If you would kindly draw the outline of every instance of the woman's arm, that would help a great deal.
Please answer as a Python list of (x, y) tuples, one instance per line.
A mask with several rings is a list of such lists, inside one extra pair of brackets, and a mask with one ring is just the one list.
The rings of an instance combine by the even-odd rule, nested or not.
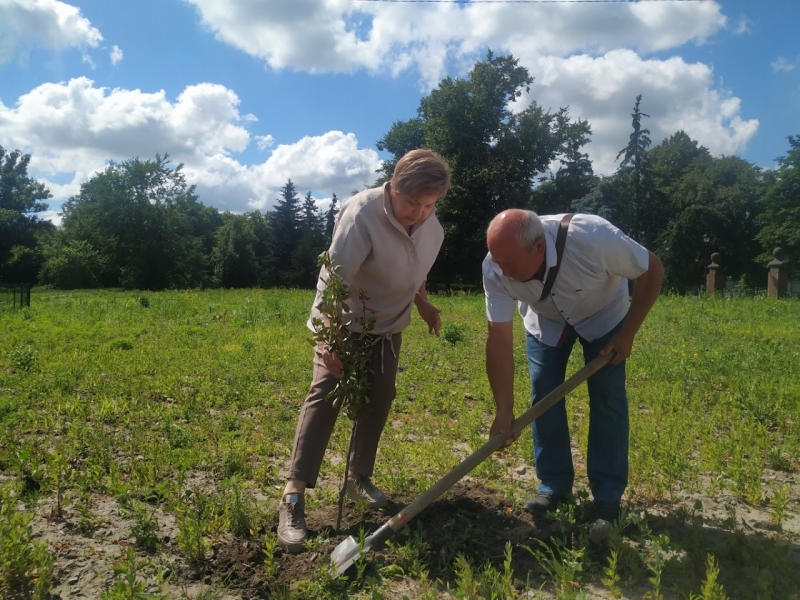
[(426, 290), (426, 283), (424, 280), (416, 294), (414, 302), (420, 315), (429, 327), (429, 333), (433, 333), (438, 337), (440, 333), (441, 323), (440, 310), (428, 302)]

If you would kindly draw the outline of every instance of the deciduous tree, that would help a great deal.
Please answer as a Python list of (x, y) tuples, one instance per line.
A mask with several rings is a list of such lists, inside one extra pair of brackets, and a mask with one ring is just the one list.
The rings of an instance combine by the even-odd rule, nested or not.
[(760, 204), (763, 211), (759, 216), (762, 226), (756, 237), (764, 252), (757, 259), (761, 265), (767, 264), (775, 247), (781, 247), (790, 261), (790, 268), (793, 273), (800, 273), (800, 135), (794, 136), (789, 135), (788, 139), (790, 148), (785, 156), (777, 158), (778, 170), (771, 179)]
[(245, 215), (224, 214), (223, 219), (225, 223), (215, 231), (216, 243), (211, 254), (212, 280), (215, 285), (227, 288), (238, 288), (255, 286), (258, 279), (258, 264), (255, 248), (258, 242), (251, 220)]
[(485, 60), (476, 63), (466, 79), (446, 78), (427, 96), (421, 100), (416, 118), (395, 123), (378, 144), (379, 149), (389, 151), (394, 156), (383, 164), (383, 181), (390, 176), (397, 160), (408, 150), (418, 147), (428, 147), (442, 155), (451, 165), (453, 184), (447, 196), (437, 208), (437, 215), (445, 230), (445, 242), (429, 279), (433, 283), (480, 283), (480, 263), (486, 252), (485, 231), (493, 215), (507, 208), (528, 206), (536, 178), (548, 170), (550, 164), (567, 149), (567, 131), (570, 121), (566, 108), (554, 113), (543, 110), (534, 100), (525, 108), (515, 106), (534, 80), (513, 56), (497, 56), (489, 52)]
[(196, 234), (192, 212), (201, 210), (192, 186), (187, 186), (180, 164), (172, 170), (168, 156), (156, 155), (156, 159), (143, 161), (137, 158), (118, 163), (113, 162), (103, 171), (82, 184), (80, 193), (65, 202), (62, 223), (68, 240), (88, 242), (105, 260), (106, 268), (102, 276), (102, 285), (141, 289), (154, 289), (194, 287), (206, 283), (208, 257), (204, 252), (202, 236)]
[(18, 150), (8, 152), (0, 145), (0, 281), (7, 281), (13, 283), (34, 283), (41, 263), (36, 236), (37, 232), (53, 227), (49, 222), (41, 220), (37, 214), (47, 210), (48, 206), (44, 201), (52, 196), (47, 187), (29, 176), (27, 171), (31, 158), (30, 154), (23, 154)]

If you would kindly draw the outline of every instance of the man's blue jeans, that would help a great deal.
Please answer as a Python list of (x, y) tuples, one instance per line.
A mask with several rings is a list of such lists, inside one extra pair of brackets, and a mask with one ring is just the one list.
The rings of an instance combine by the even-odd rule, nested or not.
[[(615, 366), (606, 366), (589, 378), (588, 385), (590, 403), (587, 469), (590, 487), (595, 501), (619, 502), (627, 485), (628, 467), (628, 443), (629, 427), (627, 398), (625, 388), (625, 360)], [(570, 436), (565, 403), (564, 398), (531, 424), (533, 438), (536, 473), (540, 481), (539, 491), (559, 496), (571, 493), (574, 479), (574, 472), (570, 444)], [(561, 347), (547, 346), (526, 332), (528, 361), (531, 380), (531, 403), (535, 404), (564, 381), (568, 359), (576, 339), (580, 340), (586, 364), (594, 359), (623, 324), (619, 323), (615, 328), (603, 337), (591, 342), (582, 339), (571, 328)]]

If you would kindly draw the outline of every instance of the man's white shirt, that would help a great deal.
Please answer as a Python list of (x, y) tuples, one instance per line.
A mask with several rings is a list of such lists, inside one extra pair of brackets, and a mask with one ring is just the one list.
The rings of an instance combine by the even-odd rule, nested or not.
[[(540, 300), (544, 282), (537, 280), (522, 282), (502, 275), (500, 268), (488, 253), (482, 265), (487, 317), (490, 322), (511, 322), (517, 303), (526, 330), (543, 343), (552, 346), (557, 346), (566, 325), (571, 325), (582, 338), (592, 341), (605, 335), (626, 316), (628, 308), (628, 279), (636, 279), (649, 268), (649, 255), (647, 250), (603, 218), (593, 215), (575, 214), (570, 222), (561, 264), (554, 284), (547, 298)], [(539, 216), (545, 228), (546, 256), (546, 269), (544, 281), (557, 260), (555, 241), (563, 215)]]

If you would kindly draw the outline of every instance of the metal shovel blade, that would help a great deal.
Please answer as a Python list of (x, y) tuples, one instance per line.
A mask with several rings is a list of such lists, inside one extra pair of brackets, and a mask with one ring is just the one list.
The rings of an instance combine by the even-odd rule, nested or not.
[(342, 575), (361, 555), (358, 542), (351, 536), (349, 537), (335, 547), (331, 554), (331, 561), (336, 569), (337, 575)]

